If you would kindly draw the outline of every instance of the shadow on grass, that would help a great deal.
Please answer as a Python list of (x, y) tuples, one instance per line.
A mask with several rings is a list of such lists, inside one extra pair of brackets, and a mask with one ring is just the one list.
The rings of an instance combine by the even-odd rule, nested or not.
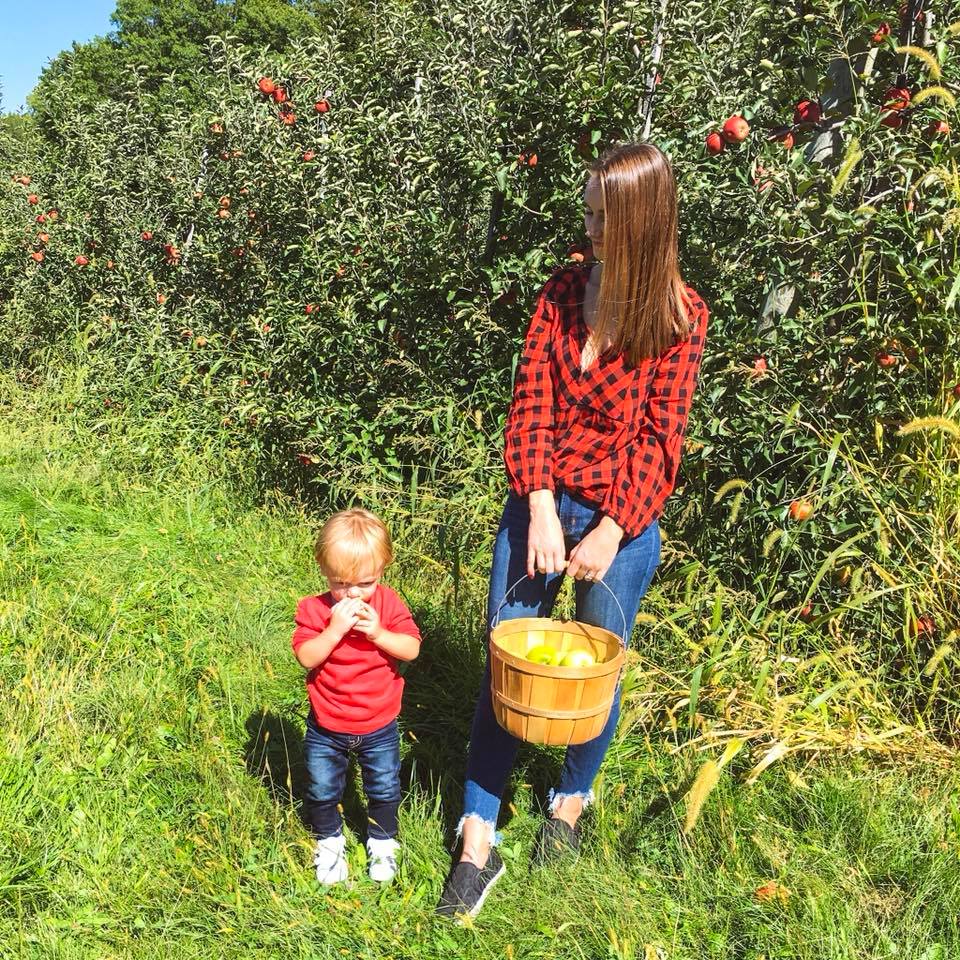
[[(456, 828), (462, 813), (465, 773), (472, 722), (486, 659), (486, 634), (484, 621), (448, 609), (419, 607), (412, 611), (425, 636), (421, 652), (407, 672), (404, 704), (400, 720), (405, 743), (403, 770), (404, 789), (417, 786), (429, 796), (440, 794), (445, 839), (449, 848), (454, 845)], [(533, 795), (533, 813), (545, 813), (549, 788), (557, 786), (563, 761), (563, 750), (521, 744), (502, 802), (498, 828), (506, 826), (511, 819), (517, 783), (529, 784)]]
[(303, 755), (303, 730), (290, 719), (267, 709), (256, 711), (247, 718), (245, 725), (248, 737), (244, 750), (245, 763), (248, 774), (262, 783), (278, 806), (293, 806), (306, 827), (310, 827), (305, 808), (306, 788), (306, 773)]
[[(401, 784), (405, 795), (415, 789), (430, 798), (439, 795), (445, 845), (452, 847), (463, 804), (463, 790), (472, 721), (486, 658), (485, 624), (476, 614), (441, 603), (412, 605), (412, 611), (424, 637), (420, 655), (404, 670), (405, 690), (399, 722), (402, 740)], [(297, 714), (299, 707), (286, 712), (283, 704), (274, 709), (258, 710), (247, 719), (246, 767), (251, 776), (260, 780), (278, 805), (295, 807), (301, 820), (309, 828), (306, 804), (307, 779), (303, 756), (303, 720)], [(513, 784), (528, 784), (532, 794), (532, 813), (545, 813), (548, 791), (558, 783), (563, 760), (563, 750), (521, 744), (501, 805), (500, 829), (509, 823), (517, 792)], [(353, 764), (343, 800), (344, 821), (359, 837), (366, 837), (365, 802)]]
[[(303, 748), (303, 725), (268, 708), (251, 713), (245, 724), (248, 737), (244, 750), (245, 763), (248, 774), (261, 782), (277, 806), (293, 808), (306, 829), (312, 830), (307, 803), (307, 776)], [(342, 802), (343, 819), (349, 829), (361, 839), (366, 839), (368, 822), (365, 800), (359, 787), (355, 759), (347, 778)], [(402, 777), (408, 785), (410, 777)]]

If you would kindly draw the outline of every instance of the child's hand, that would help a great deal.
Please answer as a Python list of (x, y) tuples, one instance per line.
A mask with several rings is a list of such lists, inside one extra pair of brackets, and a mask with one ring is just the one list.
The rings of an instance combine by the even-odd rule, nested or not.
[(350, 630), (357, 626), (362, 608), (366, 606), (359, 598), (345, 598), (334, 604), (331, 611), (330, 627), (344, 635)]
[(356, 625), (356, 629), (367, 636), (370, 640), (375, 642), (382, 629), (379, 615), (373, 607), (365, 603), (361, 603), (360, 613)]

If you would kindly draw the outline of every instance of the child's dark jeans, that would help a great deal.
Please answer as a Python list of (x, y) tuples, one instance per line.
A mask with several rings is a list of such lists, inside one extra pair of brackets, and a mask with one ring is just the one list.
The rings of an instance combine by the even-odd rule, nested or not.
[(317, 838), (322, 839), (341, 834), (342, 822), (339, 807), (344, 792), (350, 752), (355, 754), (359, 764), (368, 805), (368, 838), (389, 839), (396, 837), (400, 792), (399, 768), (400, 764), (398, 725), (396, 719), (379, 729), (366, 734), (338, 733), (319, 727), (311, 709), (307, 721), (304, 745), (305, 761), (308, 776), (307, 807), (310, 821)]

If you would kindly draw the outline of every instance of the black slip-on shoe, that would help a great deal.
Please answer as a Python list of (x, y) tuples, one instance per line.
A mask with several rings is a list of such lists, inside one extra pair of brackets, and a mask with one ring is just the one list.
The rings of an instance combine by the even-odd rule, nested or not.
[(540, 867), (565, 858), (576, 857), (579, 853), (581, 840), (580, 825), (572, 827), (560, 818), (551, 818), (543, 821), (532, 851), (531, 860), (531, 867)]
[(505, 873), (505, 866), (495, 847), (491, 847), (486, 864), (482, 869), (472, 863), (464, 861), (454, 864), (446, 880), (436, 911), (439, 916), (456, 917), (460, 915), (477, 916), (488, 894), (496, 882)]

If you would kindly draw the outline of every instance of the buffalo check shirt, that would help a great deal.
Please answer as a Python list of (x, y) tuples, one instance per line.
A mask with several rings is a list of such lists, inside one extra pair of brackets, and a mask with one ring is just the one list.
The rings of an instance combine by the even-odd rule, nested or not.
[(539, 489), (563, 489), (593, 505), (616, 522), (629, 538), (640, 534), (660, 516), (676, 480), (690, 404), (697, 381), (705, 340), (708, 310), (698, 293), (686, 287), (691, 335), (655, 358), (643, 360), (638, 367), (628, 367), (622, 355), (602, 355), (581, 372), (581, 355), (588, 333), (582, 311), (590, 265), (560, 268), (550, 278), (539, 295), (517, 371), (512, 402), (506, 423), (504, 459), (511, 489), (520, 497)]

